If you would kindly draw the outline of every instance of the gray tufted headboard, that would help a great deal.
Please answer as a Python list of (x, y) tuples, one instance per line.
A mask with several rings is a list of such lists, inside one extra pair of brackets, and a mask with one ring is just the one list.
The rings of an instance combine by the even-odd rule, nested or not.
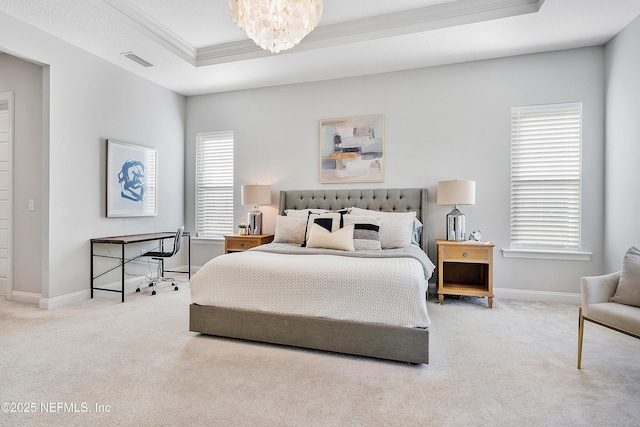
[(428, 228), (427, 189), (412, 188), (410, 189), (361, 189), (339, 190), (284, 190), (280, 192), (279, 213), (283, 216), (286, 209), (321, 209), (334, 210), (352, 207), (389, 212), (395, 212), (415, 211), (417, 217), (423, 224), (421, 247), (428, 254)]

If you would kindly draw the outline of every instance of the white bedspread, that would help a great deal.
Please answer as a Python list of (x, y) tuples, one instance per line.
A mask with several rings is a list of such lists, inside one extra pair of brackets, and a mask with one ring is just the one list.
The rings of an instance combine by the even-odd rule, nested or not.
[(427, 282), (423, 263), (411, 257), (371, 258), (348, 257), (330, 254), (290, 254), (272, 253), (256, 250), (251, 250), (216, 257), (203, 266), (191, 279), (190, 286), (192, 300), (194, 304), (320, 317), (406, 327), (428, 327), (430, 323), (426, 307)]

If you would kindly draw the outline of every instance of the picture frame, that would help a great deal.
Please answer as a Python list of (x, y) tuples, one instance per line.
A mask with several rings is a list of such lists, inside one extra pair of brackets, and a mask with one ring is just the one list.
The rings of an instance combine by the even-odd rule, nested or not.
[(128, 143), (116, 140), (107, 139), (107, 217), (130, 217), (157, 216), (157, 151), (152, 148)]
[(385, 129), (384, 120), (384, 115), (370, 115), (342, 118), (320, 120), (320, 183), (329, 183), (384, 182), (384, 133)]

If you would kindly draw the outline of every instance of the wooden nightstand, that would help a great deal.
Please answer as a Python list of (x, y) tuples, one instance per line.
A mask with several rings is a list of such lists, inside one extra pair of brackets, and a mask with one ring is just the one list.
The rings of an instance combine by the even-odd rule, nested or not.
[(493, 293), (493, 278), (492, 265), (494, 244), (463, 242), (443, 240), (436, 240), (437, 245), (438, 273), (438, 291), (439, 303), (443, 303), (444, 295), (460, 295), (488, 297), (488, 307), (492, 309)]
[(232, 252), (240, 252), (255, 247), (272, 242), (274, 238), (274, 234), (263, 234), (259, 235), (231, 235), (225, 236), (225, 254)]

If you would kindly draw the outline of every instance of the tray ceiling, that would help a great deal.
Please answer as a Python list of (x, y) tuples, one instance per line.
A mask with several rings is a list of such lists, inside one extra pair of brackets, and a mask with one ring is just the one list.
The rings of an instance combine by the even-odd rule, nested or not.
[[(640, 0), (451, 0), (324, 0), (324, 11), (320, 25), (299, 45), (289, 51), (273, 54), (260, 50), (231, 20), (226, 0), (0, 0), (0, 10), (158, 84), (185, 95), (193, 95), (370, 74), (499, 57), (604, 44), (640, 14)], [(132, 61), (130, 53), (152, 65)]]

